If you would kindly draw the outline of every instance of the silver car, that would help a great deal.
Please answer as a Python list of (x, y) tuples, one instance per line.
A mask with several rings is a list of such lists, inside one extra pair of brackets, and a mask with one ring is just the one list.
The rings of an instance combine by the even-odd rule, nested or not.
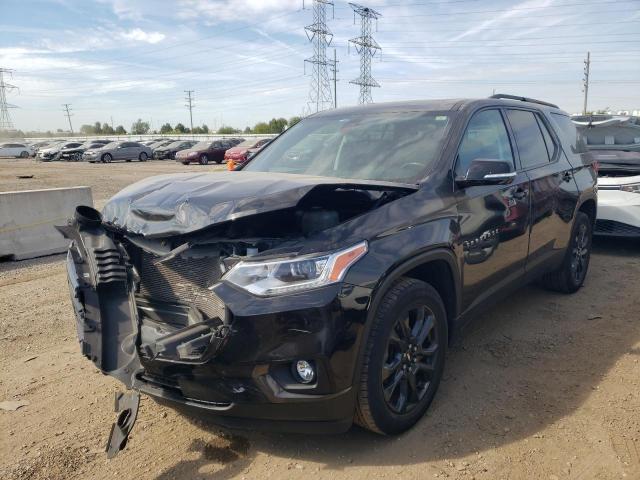
[(138, 142), (123, 141), (109, 143), (98, 149), (90, 149), (84, 152), (82, 157), (83, 161), (87, 161), (93, 163), (97, 162), (110, 163), (115, 160), (122, 160), (129, 161), (134, 160), (145, 161), (152, 156), (152, 150), (148, 147)]

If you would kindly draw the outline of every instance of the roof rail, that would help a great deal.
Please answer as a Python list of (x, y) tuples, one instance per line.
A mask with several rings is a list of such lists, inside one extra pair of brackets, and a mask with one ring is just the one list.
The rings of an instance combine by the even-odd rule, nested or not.
[(534, 103), (551, 107), (555, 108), (559, 108), (557, 105), (547, 102), (526, 97), (506, 94), (494, 94), (489, 98), (498, 99), (504, 99), (517, 100), (525, 102)]

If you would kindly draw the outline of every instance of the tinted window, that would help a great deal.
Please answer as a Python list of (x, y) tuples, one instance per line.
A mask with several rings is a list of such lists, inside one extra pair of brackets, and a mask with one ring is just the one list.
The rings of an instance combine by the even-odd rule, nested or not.
[(557, 132), (565, 146), (570, 146), (572, 153), (576, 154), (579, 153), (584, 153), (587, 151), (586, 144), (582, 136), (578, 131), (575, 125), (568, 116), (554, 113), (553, 112), (550, 116)]
[(549, 162), (549, 156), (546, 145), (534, 113), (528, 111), (518, 110), (507, 110), (507, 115), (513, 131), (520, 158), (522, 168), (525, 169), (532, 167), (541, 165)]
[(472, 161), (476, 159), (491, 159), (508, 161), (513, 168), (514, 164), (513, 155), (507, 131), (502, 116), (498, 110), (484, 110), (474, 115), (468, 125), (459, 149), (456, 167), (456, 176), (465, 176)]
[(538, 121), (539, 127), (542, 132), (549, 158), (552, 159), (555, 157), (556, 145), (551, 136), (543, 120), (537, 115), (536, 116)]

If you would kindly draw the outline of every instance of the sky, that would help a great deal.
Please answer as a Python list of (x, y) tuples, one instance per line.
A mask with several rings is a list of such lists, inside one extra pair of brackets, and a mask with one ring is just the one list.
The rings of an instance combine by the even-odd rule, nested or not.
[[(69, 129), (62, 104), (71, 104), (73, 128), (96, 121), (121, 124), (127, 129), (140, 117), (157, 130), (164, 123), (189, 125), (189, 113), (185, 105), (185, 90), (194, 90), (193, 125), (244, 127), (274, 117), (289, 117), (302, 114), (308, 101), (311, 69), (303, 61), (314, 53), (303, 27), (312, 23), (311, 1), (293, 0), (0, 0), (0, 67), (14, 70), (8, 82), (20, 88), (7, 94), (15, 127), (24, 130)], [(486, 97), (495, 92), (522, 95), (553, 102), (572, 114), (583, 109), (582, 77), (586, 52), (591, 51), (591, 78), (588, 109), (640, 110), (640, 0), (374, 0), (361, 2), (382, 14), (374, 28), (374, 37), (382, 50), (372, 61), (372, 75), (382, 87), (373, 89), (373, 102), (443, 98)], [(359, 57), (347, 40), (360, 35), (360, 25), (347, 1), (337, 0), (328, 9), (327, 27), (334, 33), (328, 55), (332, 56), (335, 47), (338, 61), (338, 106), (354, 105), (358, 102), (359, 87), (348, 82), (359, 76)]]

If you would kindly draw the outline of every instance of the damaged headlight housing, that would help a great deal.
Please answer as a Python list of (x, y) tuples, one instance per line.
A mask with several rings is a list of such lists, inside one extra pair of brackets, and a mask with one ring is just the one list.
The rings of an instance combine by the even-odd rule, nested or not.
[(238, 263), (224, 276), (223, 280), (233, 284), (255, 295), (262, 296), (270, 296), (307, 290), (327, 285), (341, 281), (349, 268), (367, 252), (367, 242), (362, 242), (349, 248), (325, 255), (307, 256), (290, 259), (285, 259), (262, 261), (242, 261)]

